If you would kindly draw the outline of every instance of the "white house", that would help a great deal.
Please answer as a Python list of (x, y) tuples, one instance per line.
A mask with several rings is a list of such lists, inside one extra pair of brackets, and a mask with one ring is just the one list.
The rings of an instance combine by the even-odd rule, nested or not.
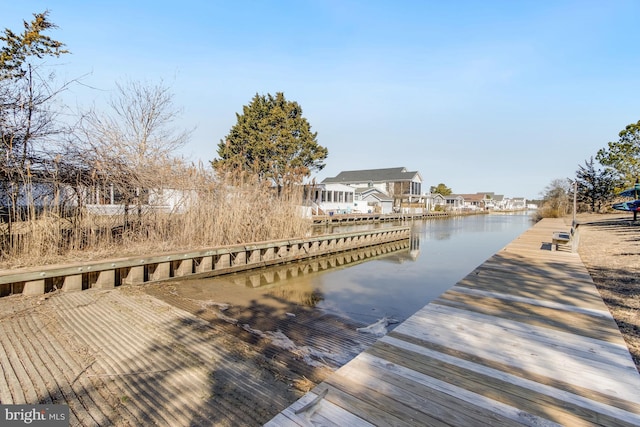
[(431, 193), (424, 196), (425, 198), (426, 210), (428, 211), (441, 210), (445, 210), (446, 205), (446, 201), (445, 197), (441, 194), (437, 193)]
[(388, 196), (377, 189), (378, 188), (357, 188), (355, 191), (355, 212), (364, 213), (377, 213), (388, 214), (393, 212), (393, 207), (394, 199)]
[(309, 188), (310, 192), (310, 199), (314, 206), (316, 213), (323, 213), (327, 214), (338, 213), (336, 214), (352, 213), (355, 208), (354, 202), (355, 200), (355, 189), (346, 185), (335, 183), (321, 183)]
[[(153, 211), (169, 213), (180, 213), (197, 201), (197, 194), (195, 190), (182, 190), (167, 188), (163, 189), (153, 189), (141, 191), (137, 190), (142, 204), (142, 209), (146, 212)], [(91, 188), (88, 192), (88, 197), (85, 206), (88, 212), (100, 215), (108, 215), (123, 214), (125, 209), (125, 205), (122, 198), (117, 192), (111, 184), (107, 186)], [(135, 203), (131, 203), (128, 209), (135, 210)]]
[(516, 197), (508, 200), (508, 208), (512, 210), (523, 210), (527, 209), (527, 202), (526, 198), (520, 197)]
[(450, 194), (452, 195), (445, 196), (445, 200), (446, 210), (451, 211), (458, 211), (463, 209), (464, 207), (464, 197), (460, 195)]
[(394, 168), (344, 171), (334, 177), (323, 179), (322, 184), (340, 184), (347, 185), (353, 188), (361, 189), (374, 188), (389, 197), (393, 199), (393, 207), (398, 208), (405, 204), (409, 204), (423, 202), (423, 198), (421, 190), (422, 184), (422, 178), (418, 171), (409, 171), (404, 167), (398, 167)]

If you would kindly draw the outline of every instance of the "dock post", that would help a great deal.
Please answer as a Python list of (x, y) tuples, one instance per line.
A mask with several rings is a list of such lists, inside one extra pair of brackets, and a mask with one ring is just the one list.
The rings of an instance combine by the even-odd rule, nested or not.
[(99, 272), (94, 287), (100, 289), (110, 289), (115, 287), (115, 270), (105, 270)]
[(215, 264), (215, 270), (227, 268), (231, 266), (231, 258), (229, 253), (225, 253), (227, 254), (223, 254), (219, 255), (217, 260)]
[(164, 263), (160, 263), (156, 264), (155, 270), (151, 273), (149, 274), (150, 278), (150, 280), (159, 280), (167, 278), (171, 277), (170, 276), (171, 263), (169, 262), (162, 262)]
[(124, 284), (136, 284), (144, 282), (144, 266), (135, 266), (130, 268), (126, 276), (123, 281)]
[(178, 267), (175, 271), (175, 276), (183, 276), (187, 275), (192, 274), (193, 270), (193, 259), (189, 258), (187, 259), (181, 260)]
[(64, 277), (64, 280), (62, 289), (64, 292), (71, 291), (82, 291), (82, 273), (77, 275), (72, 275)]
[(45, 286), (45, 279), (30, 281), (25, 282), (22, 294), (27, 295), (37, 295), (44, 294)]
[(213, 269), (213, 263), (212, 256), (206, 256), (202, 258), (200, 263), (196, 266), (196, 272), (198, 273), (210, 271)]
[(248, 260), (247, 263), (255, 263), (260, 262), (261, 258), (261, 250), (259, 249), (254, 249), (250, 251), (250, 255)]
[(242, 265), (246, 265), (247, 263), (247, 258), (245, 250), (240, 252), (237, 252), (233, 258), (233, 266)]
[(262, 256), (263, 260), (271, 260), (275, 258), (275, 251), (273, 247), (268, 247), (270, 248), (266, 248), (264, 253)]
[(287, 256), (289, 252), (288, 247), (288, 245), (282, 245), (284, 246), (280, 246), (277, 251), (277, 257), (279, 258), (283, 258)]

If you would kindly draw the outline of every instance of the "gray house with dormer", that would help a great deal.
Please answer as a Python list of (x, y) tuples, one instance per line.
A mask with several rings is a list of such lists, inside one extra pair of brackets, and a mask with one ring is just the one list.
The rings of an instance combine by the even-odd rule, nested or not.
[(415, 171), (410, 171), (403, 167), (394, 167), (396, 168), (375, 169), (344, 171), (333, 177), (324, 179), (321, 184), (343, 184), (358, 189), (375, 189), (389, 198), (393, 199), (393, 207), (397, 208), (423, 202), (422, 187), (423, 180), (419, 172)]

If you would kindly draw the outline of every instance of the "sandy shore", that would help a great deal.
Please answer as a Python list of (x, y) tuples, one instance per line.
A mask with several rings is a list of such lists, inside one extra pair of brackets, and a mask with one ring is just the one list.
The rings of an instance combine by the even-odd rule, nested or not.
[(617, 323), (636, 365), (640, 372), (640, 221), (634, 223), (632, 214), (618, 214), (607, 215), (582, 214), (577, 216), (579, 239), (579, 253), (603, 299)]

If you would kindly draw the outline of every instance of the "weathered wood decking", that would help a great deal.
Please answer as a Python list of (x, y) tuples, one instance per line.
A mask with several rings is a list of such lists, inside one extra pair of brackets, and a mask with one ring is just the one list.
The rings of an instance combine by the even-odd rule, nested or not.
[(640, 378), (614, 320), (605, 306), (577, 253), (549, 251), (553, 232), (568, 228), (559, 220), (543, 220), (484, 263), (439, 298), (423, 308), (273, 419), (266, 425), (389, 425), (398, 426), (559, 425), (574, 426), (591, 425), (624, 426), (640, 425)]

